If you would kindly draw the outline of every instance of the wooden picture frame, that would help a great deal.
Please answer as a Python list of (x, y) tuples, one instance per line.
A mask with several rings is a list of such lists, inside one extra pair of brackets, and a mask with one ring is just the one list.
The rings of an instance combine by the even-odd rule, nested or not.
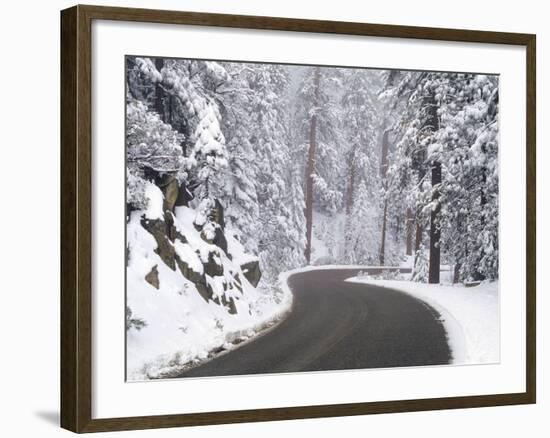
[[(80, 5), (61, 11), (61, 427), (76, 432), (92, 432), (294, 419), (478, 407), (535, 403), (536, 399), (536, 186), (536, 36), (529, 34), (509, 33), (296, 19), (90, 6)], [(526, 48), (526, 120), (527, 174), (526, 213), (527, 232), (526, 241), (526, 391), (519, 393), (309, 406), (168, 415), (92, 419), (92, 412), (92, 186), (92, 109), (91, 73), (92, 69), (92, 24), (93, 20), (104, 20), (290, 31), (363, 36), (497, 44), (522, 46)]]

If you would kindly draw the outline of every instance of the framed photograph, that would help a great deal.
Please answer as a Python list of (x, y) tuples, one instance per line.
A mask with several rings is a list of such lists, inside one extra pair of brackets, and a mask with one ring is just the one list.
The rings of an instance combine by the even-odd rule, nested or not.
[(77, 6), (61, 11), (61, 426), (75, 433), (536, 403), (535, 301), (535, 35), (480, 31), (88, 6)]

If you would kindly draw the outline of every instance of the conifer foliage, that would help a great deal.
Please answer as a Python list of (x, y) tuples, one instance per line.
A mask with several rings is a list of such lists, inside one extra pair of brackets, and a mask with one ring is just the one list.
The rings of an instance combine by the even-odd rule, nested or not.
[[(147, 187), (174, 177), (179, 188), (178, 204), (196, 206), (204, 199), (216, 199), (223, 206), (226, 227), (248, 252), (259, 257), (265, 283), (274, 284), (279, 273), (308, 263), (321, 263), (320, 245), (330, 246), (331, 261), (342, 263), (395, 265), (407, 254), (412, 254), (415, 280), (439, 283), (440, 265), (451, 265), (455, 282), (498, 278), (498, 77), (480, 74), (397, 71), (134, 57), (128, 57), (126, 106), (127, 198), (129, 210), (147, 208)], [(315, 221), (323, 217), (323, 235)]]

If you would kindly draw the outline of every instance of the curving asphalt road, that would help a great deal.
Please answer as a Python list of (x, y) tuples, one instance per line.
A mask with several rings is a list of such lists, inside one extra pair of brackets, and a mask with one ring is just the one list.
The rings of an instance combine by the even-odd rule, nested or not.
[[(239, 347), (174, 377), (190, 377), (349, 369), (414, 366), (448, 364), (451, 357), (445, 331), (435, 310), (424, 303), (399, 291), (367, 285), (345, 282), (344, 279), (357, 275), (358, 269), (326, 269), (293, 274), (288, 281), (294, 295), (293, 311), (276, 327)], [(377, 273), (378, 269), (368, 269), (369, 273)]]

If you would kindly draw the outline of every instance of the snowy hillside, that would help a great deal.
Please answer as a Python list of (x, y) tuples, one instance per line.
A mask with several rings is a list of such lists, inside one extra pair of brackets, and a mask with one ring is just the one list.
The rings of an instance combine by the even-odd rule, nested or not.
[[(207, 222), (210, 227), (216, 226), (204, 216), (203, 210), (176, 206), (173, 217), (176, 236), (172, 243), (169, 239), (162, 240), (162, 234), (152, 234), (147, 229), (152, 224), (163, 225), (162, 192), (152, 184), (149, 188), (149, 209), (142, 211), (132, 211), (128, 225), (127, 312), (127, 380), (138, 380), (160, 377), (206, 359), (215, 352), (230, 348), (248, 338), (288, 310), (292, 300), (290, 293), (273, 293), (254, 287), (247, 278), (247, 267), (253, 265), (255, 258), (245, 254), (242, 245), (226, 232), (227, 251), (205, 240), (205, 225), (201, 230), (198, 224)], [(173, 259), (166, 257), (173, 248)]]

